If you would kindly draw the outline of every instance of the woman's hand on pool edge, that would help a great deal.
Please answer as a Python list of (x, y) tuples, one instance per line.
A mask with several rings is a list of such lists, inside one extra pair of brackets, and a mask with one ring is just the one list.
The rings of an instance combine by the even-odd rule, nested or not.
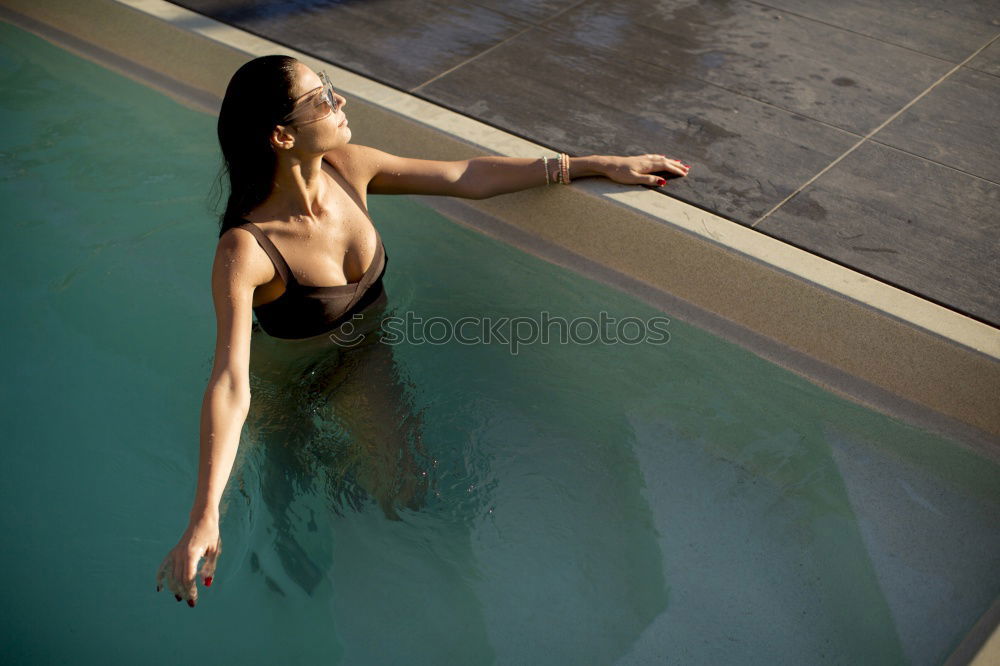
[(658, 154), (646, 154), (635, 156), (602, 156), (598, 158), (602, 175), (615, 182), (626, 184), (635, 184), (657, 186), (665, 185), (666, 180), (654, 174), (664, 172), (680, 177), (685, 177), (688, 173), (690, 166), (681, 161)]
[(161, 564), (157, 576), (157, 591), (162, 590), (164, 581), (174, 594), (177, 601), (186, 599), (190, 608), (195, 606), (198, 594), (196, 576), (198, 562), (204, 557), (200, 575), (206, 587), (210, 586), (215, 573), (218, 558), (221, 553), (221, 541), (217, 519), (203, 518), (196, 521), (192, 521), (178, 543), (167, 555)]

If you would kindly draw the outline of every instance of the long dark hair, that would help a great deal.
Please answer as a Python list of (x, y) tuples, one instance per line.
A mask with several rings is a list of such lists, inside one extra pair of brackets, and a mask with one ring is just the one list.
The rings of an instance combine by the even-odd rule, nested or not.
[(217, 129), (223, 159), (222, 174), (228, 175), (229, 195), (225, 210), (220, 216), (220, 237), (229, 229), (242, 223), (242, 218), (266, 199), (272, 190), (277, 160), (269, 141), (272, 131), (292, 109), (294, 100), (291, 95), (296, 59), (282, 55), (271, 55), (254, 59), (241, 66), (230, 80), (219, 113)]

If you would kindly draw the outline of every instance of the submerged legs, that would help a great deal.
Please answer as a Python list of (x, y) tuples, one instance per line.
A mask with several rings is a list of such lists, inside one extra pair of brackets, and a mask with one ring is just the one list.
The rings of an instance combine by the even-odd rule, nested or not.
[(332, 471), (341, 477), (352, 472), (356, 480), (379, 504), (388, 519), (400, 520), (396, 508), (401, 505), (416, 510), (424, 505), (428, 484), (428, 472), (419, 465), (411, 448), (421, 455), (426, 456), (422, 441), (421, 415), (412, 409), (393, 357), (393, 346), (376, 341), (344, 352), (327, 388), (324, 399), (334, 419), (344, 426), (350, 442), (340, 462)]

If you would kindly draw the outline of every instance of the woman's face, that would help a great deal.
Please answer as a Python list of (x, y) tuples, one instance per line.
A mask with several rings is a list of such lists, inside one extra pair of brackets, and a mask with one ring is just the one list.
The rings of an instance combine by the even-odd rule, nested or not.
[(300, 62), (295, 65), (296, 70), (291, 91), (291, 95), (296, 101), (291, 115), (295, 118), (287, 123), (295, 138), (295, 147), (307, 153), (324, 153), (347, 144), (351, 138), (351, 133), (344, 110), (347, 101), (334, 91), (333, 96), (340, 106), (334, 113), (323, 99), (324, 88), (320, 77), (307, 66)]

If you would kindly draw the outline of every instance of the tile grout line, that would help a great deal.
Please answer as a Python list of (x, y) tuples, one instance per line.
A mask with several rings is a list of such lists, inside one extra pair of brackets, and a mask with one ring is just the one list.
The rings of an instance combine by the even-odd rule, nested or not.
[(538, 26), (540, 27), (569, 12), (586, 3), (589, 0), (578, 0), (578, 1), (556, 12), (539, 23)]
[[(664, 65), (656, 61), (643, 61), (644, 63), (665, 71), (678, 74), (695, 82), (721, 90), (746, 100), (786, 113), (798, 116), (826, 127), (856, 137), (863, 137), (857, 132), (796, 110), (787, 108), (715, 82), (707, 80), (669, 65)], [(408, 90), (408, 92), (413, 93), (494, 49), (532, 29), (551, 30), (543, 22), (532, 26), (518, 33), (451, 68)], [(595, 57), (610, 61), (612, 53), (602, 47), (598, 47), (601, 52), (595, 52)], [(587, 0), (582, 1), (550, 17), (546, 22), (557, 17), (561, 14), (587, 2)]]
[(979, 69), (977, 69), (971, 66), (966, 66), (967, 69), (978, 74), (995, 78), (1000, 78), (1000, 74), (995, 74)]
[(504, 11), (503, 9), (497, 9), (488, 5), (483, 3), (482, 0), (470, 0), (472, 4), (515, 21), (528, 23), (536, 27), (542, 27), (546, 23), (571, 10), (586, 2), (588, 0), (579, 0), (575, 3), (562, 9), (557, 11), (550, 16), (536, 20), (526, 19)]
[(831, 129), (861, 138), (863, 136), (855, 131), (812, 116), (804, 112), (785, 107), (759, 98), (752, 95), (716, 82), (710, 81), (692, 74), (686, 73), (683, 69), (675, 68), (670, 65), (662, 65), (654, 61), (644, 61), (645, 63), (671, 73), (676, 73), (688, 79), (726, 92), (740, 98), (789, 114), (797, 116)]
[(910, 156), (919, 160), (927, 162), (965, 175), (985, 182), (1000, 186), (1000, 181), (994, 180), (959, 168), (909, 151), (879, 140), (873, 138), (868, 140), (870, 142)]
[(417, 92), (422, 88), (487, 54), (510, 41), (535, 28), (534, 24), (529, 26), (519, 31), (513, 35), (499, 42), (477, 54), (467, 59), (436, 75), (414, 87), (407, 91), (412, 94)]
[(472, 62), (516, 38), (531, 30), (542, 27), (549, 21), (583, 4), (587, 0), (580, 0), (580, 1), (554, 14), (538, 24), (530, 23), (523, 29), (511, 36), (458, 64), (436, 75), (407, 91), (412, 94), (416, 92), (437, 80)]
[[(672, 72), (696, 82), (719, 89), (741, 98), (790, 114), (798, 116), (826, 127), (859, 138), (865, 138), (855, 131), (815, 117), (803, 111), (797, 110), (764, 100), (753, 95), (698, 76), (671, 65), (665, 65), (656, 60), (642, 61), (641, 62), (668, 72)], [(565, 13), (585, 4), (589, 0), (580, 0), (579, 2), (560, 11), (534, 26), (539, 29), (550, 30), (545, 24)], [(839, 29), (881, 42), (882, 40), (791, 12), (787, 12), (792, 15)], [(610, 60), (613, 54), (610, 49), (603, 47), (595, 47), (595, 56), (604, 60)], [(949, 60), (897, 45), (890, 42), (882, 42), (889, 45), (906, 49), (933, 59), (952, 64)], [(787, 10), (772, 7), (756, 0), (747, 0), (757, 5), (785, 13)], [(975, 71), (990, 76), (996, 76), (987, 72)], [(999, 34), (990, 39), (995, 39)]]
[(931, 58), (948, 62), (954, 62), (947, 58), (930, 54), (920, 50), (900, 44), (875, 36), (863, 33), (853, 29), (792, 11), (787, 9), (767, 4), (767, 0), (746, 0), (749, 2), (756, 5), (779, 12), (785, 13), (799, 18), (805, 20), (854, 34), (884, 44), (900, 48)]
[(862, 138), (853, 146), (800, 186), (793, 192), (769, 210), (749, 227), (754, 228), (786, 203), (797, 195), (858, 148), (944, 81), (1000, 38), (1000, 32), (992, 38), (963, 61), (957, 64), (924, 91), (918, 95)]

